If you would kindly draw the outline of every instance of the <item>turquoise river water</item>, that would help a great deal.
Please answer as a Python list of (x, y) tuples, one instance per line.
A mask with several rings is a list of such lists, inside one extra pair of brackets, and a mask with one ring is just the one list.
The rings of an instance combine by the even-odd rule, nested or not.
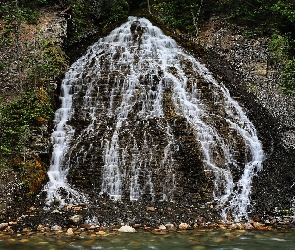
[(137, 250), (144, 249), (167, 250), (176, 250), (189, 249), (193, 250), (214, 249), (223, 250), (256, 249), (262, 250), (279, 249), (295, 249), (295, 230), (257, 231), (241, 231), (219, 230), (194, 230), (192, 231), (178, 232), (161, 235), (157, 235), (150, 233), (127, 233), (102, 235), (80, 235), (76, 237), (68, 237), (56, 234), (48, 236), (38, 235), (13, 237), (7, 238), (0, 237), (0, 250), (9, 250), (13, 249), (30, 250), (41, 250), (45, 249), (51, 250), (64, 249), (68, 250), (73, 249), (112, 249)]

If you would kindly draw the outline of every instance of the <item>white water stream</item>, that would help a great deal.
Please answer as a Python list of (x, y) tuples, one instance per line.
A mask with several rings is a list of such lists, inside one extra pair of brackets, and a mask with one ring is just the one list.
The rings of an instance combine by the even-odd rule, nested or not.
[[(149, 193), (154, 200), (155, 195), (153, 174), (155, 164), (165, 173), (166, 179), (162, 181), (162, 200), (173, 200), (176, 180), (176, 167), (172, 152), (177, 151), (178, 145), (168, 122), (159, 122), (166, 119), (167, 113), (164, 108), (165, 94), (169, 91), (174, 115), (184, 117), (200, 145), (204, 171), (211, 173), (214, 178), (213, 198), (221, 209), (224, 219), (230, 212), (237, 221), (242, 217), (246, 217), (250, 203), (251, 186), (253, 177), (262, 167), (261, 165), (264, 158), (262, 147), (253, 125), (237, 102), (232, 98), (223, 84), (216, 81), (208, 69), (176, 44), (177, 43), (144, 18), (130, 17), (126, 23), (112, 31), (107, 37), (101, 39), (88, 49), (87, 53), (71, 66), (62, 84), (62, 106), (56, 113), (56, 128), (52, 135), (53, 149), (51, 165), (48, 173), (50, 181), (46, 186), (48, 205), (57, 199), (60, 204), (88, 202), (86, 196), (71, 187), (67, 182), (67, 174), (71, 167), (70, 160), (76, 157), (78, 165), (88, 157), (95, 148), (101, 148), (103, 154), (102, 182), (99, 194), (107, 193), (114, 199), (120, 199), (127, 184), (131, 200), (138, 200), (145, 193)], [(88, 124), (79, 134), (75, 134), (74, 128), (67, 123), (72, 117), (74, 111), (73, 103), (83, 88), (85, 92), (79, 111)], [(112, 127), (106, 126), (98, 147), (94, 142), (87, 146), (80, 147), (79, 152), (84, 154), (81, 160), (71, 152), (80, 146), (86, 138), (94, 138), (106, 118), (112, 121)], [(154, 120), (158, 120), (156, 129), (164, 135), (166, 141), (159, 143), (149, 132), (144, 132), (139, 140), (135, 135), (136, 131), (142, 131)], [(236, 148), (238, 143), (245, 149), (244, 162), (241, 164), (237, 157)], [(211, 94), (211, 105), (205, 98), (206, 93), (202, 93), (202, 83), (206, 83)], [(129, 129), (131, 114), (136, 128), (133, 132)], [(107, 87), (97, 84), (98, 79), (105, 79)], [(216, 120), (226, 128), (225, 132), (215, 125)], [(240, 174), (238, 178), (233, 176), (232, 169), (236, 169)], [(130, 147), (123, 138), (122, 134), (129, 134), (125, 139), (129, 141)], [(160, 160), (155, 159), (155, 154), (160, 154)], [(104, 100), (105, 93), (109, 93), (108, 99)]]

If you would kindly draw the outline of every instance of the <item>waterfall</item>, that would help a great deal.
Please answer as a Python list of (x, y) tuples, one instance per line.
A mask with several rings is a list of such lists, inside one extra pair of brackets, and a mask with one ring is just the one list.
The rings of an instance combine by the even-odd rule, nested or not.
[[(264, 154), (254, 126), (238, 103), (230, 95), (224, 84), (216, 81), (208, 69), (195, 58), (178, 46), (176, 42), (145, 18), (129, 17), (128, 21), (90, 47), (85, 55), (72, 65), (62, 84), (62, 107), (57, 110), (55, 119), (56, 127), (52, 135), (53, 149), (51, 164), (48, 174), (50, 181), (46, 186), (48, 205), (57, 199), (61, 204), (85, 202), (106, 193), (114, 200), (119, 200), (128, 196), (133, 201), (144, 199), (171, 201), (185, 195), (190, 187), (197, 193), (203, 179), (212, 180), (212, 199), (220, 210), (223, 218), (230, 214), (237, 220), (247, 216), (250, 203), (251, 186), (253, 177), (262, 167)], [(91, 186), (90, 198), (82, 193), (83, 183)], [(189, 184), (182, 184), (183, 179), (187, 179)], [(68, 178), (77, 188), (68, 183)], [(194, 173), (189, 176), (188, 171)], [(198, 180), (193, 176), (200, 176)]]
[(71, 118), (72, 112), (72, 97), (73, 87), (71, 83), (74, 77), (75, 80), (76, 75), (79, 74), (79, 67), (75, 67), (76, 70), (68, 71), (62, 84), (61, 89), (62, 96), (60, 97), (61, 101), (61, 108), (58, 109), (55, 114), (55, 119), (54, 121), (56, 124), (55, 130), (51, 136), (52, 142), (54, 146), (52, 154), (51, 164), (50, 168), (48, 172), (49, 181), (45, 187), (45, 189), (47, 192), (47, 205), (51, 205), (51, 203), (56, 202), (62, 206), (68, 203), (73, 203), (74, 201), (78, 201), (82, 203), (86, 202), (86, 197), (70, 187), (67, 183), (66, 175), (67, 177), (68, 168), (63, 166), (64, 160), (64, 154), (68, 149), (68, 145), (72, 138), (74, 134), (74, 129), (66, 122)]

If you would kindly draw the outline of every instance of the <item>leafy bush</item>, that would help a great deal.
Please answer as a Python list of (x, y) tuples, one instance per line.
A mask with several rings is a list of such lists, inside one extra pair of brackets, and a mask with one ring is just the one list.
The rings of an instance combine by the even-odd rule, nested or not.
[(47, 168), (46, 166), (39, 157), (33, 154), (27, 154), (25, 158), (21, 157), (17, 157), (9, 161), (9, 165), (19, 174), (20, 180), (18, 187), (19, 194), (16, 198), (19, 200), (23, 200), (23, 199), (35, 194), (40, 191), (40, 189), (44, 183), (47, 179)]
[(70, 44), (74, 43), (78, 41), (86, 34), (100, 27), (101, 28), (107, 25), (116, 23), (123, 18), (125, 18), (128, 16), (129, 6), (128, 2), (125, 0), (111, 0), (113, 1), (105, 0), (79, 0), (81, 1), (73, 0), (67, 0), (63, 3), (71, 8), (71, 17), (69, 21), (69, 34)]
[(295, 2), (292, 0), (250, 0), (246, 1), (238, 0), (223, 0), (218, 2), (218, 11), (233, 22), (236, 23), (248, 26), (247, 33), (252, 36), (271, 35), (271, 40), (269, 48), (272, 54), (271, 62), (280, 64), (282, 69), (281, 80), (282, 87), (285, 92), (294, 93), (294, 66), (295, 44)]
[(172, 28), (181, 30), (183, 32), (193, 33), (196, 29), (195, 25), (196, 25), (197, 20), (201, 15), (200, 21), (204, 20), (204, 13), (205, 9), (204, 7), (207, 3), (200, 0), (196, 1), (188, 0), (189, 1), (181, 0), (172, 0), (170, 1), (164, 0), (160, 1), (152, 1), (152, 7), (159, 17), (161, 21)]
[(217, 5), (218, 11), (223, 15), (229, 18), (235, 22), (246, 25), (253, 28), (261, 27), (264, 33), (272, 34), (273, 30), (284, 30), (284, 33), (289, 32), (294, 32), (295, 12), (295, 5), (294, 1), (290, 0), (250, 0), (246, 1), (238, 0), (226, 0), (220, 1)]
[(29, 24), (37, 24), (38, 19), (40, 14), (38, 10), (30, 5), (27, 5), (19, 3), (20, 1), (15, 0), (13, 1), (8, 1), (5, 3), (1, 4), (0, 9), (0, 16), (2, 16), (5, 24), (9, 26), (9, 25), (14, 26), (12, 25), (16, 25), (15, 21), (20, 22), (25, 22)]
[(2, 159), (7, 158), (11, 155), (16, 155), (25, 150), (28, 145), (32, 127), (40, 125), (45, 121), (49, 119), (53, 115), (53, 111), (51, 107), (51, 102), (49, 97), (47, 93), (44, 89), (39, 89), (30, 91), (21, 94), (19, 98), (6, 104), (2, 102), (0, 104), (0, 154), (1, 161)]
[(280, 64), (283, 69), (282, 68), (281, 78), (281, 82), (282, 90), (287, 93), (295, 93), (295, 59), (292, 55), (292, 44), (295, 42), (287, 35), (280, 35), (276, 33), (272, 37), (272, 39), (270, 43), (269, 48), (272, 54), (271, 58), (271, 62), (278, 63)]
[(68, 63), (68, 59), (64, 51), (63, 51), (61, 47), (55, 45), (55, 41), (54, 40), (51, 40), (47, 41), (43, 41), (42, 45), (41, 46), (41, 58), (39, 59), (41, 63), (39, 66), (39, 72), (42, 74), (46, 77), (53, 78), (56, 74), (60, 73), (64, 73), (67, 67)]
[(282, 87), (285, 92), (294, 94), (295, 92), (295, 57), (292, 58), (292, 59), (287, 62), (282, 72)]
[[(27, 86), (40, 87), (45, 87), (49, 89), (49, 84), (51, 80), (56, 80), (61, 79), (68, 66), (68, 58), (67, 56), (60, 46), (56, 44), (54, 39), (46, 40), (41, 40), (36, 37), (34, 44), (30, 44), (24, 54), (25, 56), (22, 62), (22, 68), (26, 73), (23, 82), (27, 82)], [(29, 53), (33, 51), (35, 53)]]
[(269, 50), (272, 52), (271, 59), (272, 62), (277, 62), (285, 64), (285, 63), (288, 59), (288, 55), (290, 48), (290, 44), (288, 36), (284, 36), (277, 33), (273, 33), (271, 41), (269, 45)]

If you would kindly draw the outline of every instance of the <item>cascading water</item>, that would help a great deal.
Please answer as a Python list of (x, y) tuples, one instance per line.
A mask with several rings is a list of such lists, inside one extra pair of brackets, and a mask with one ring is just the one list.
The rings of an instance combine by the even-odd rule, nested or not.
[(61, 108), (57, 110), (55, 116), (55, 120), (56, 126), (51, 138), (54, 146), (52, 156), (50, 169), (48, 172), (49, 181), (45, 187), (45, 189), (47, 192), (47, 205), (49, 205), (53, 202), (57, 202), (62, 206), (68, 203), (72, 203), (74, 201), (78, 201), (82, 203), (86, 202), (86, 197), (70, 187), (67, 183), (66, 177), (69, 169), (63, 165), (64, 161), (64, 154), (68, 149), (68, 145), (72, 138), (74, 134), (74, 129), (66, 123), (71, 118), (72, 112), (72, 97), (73, 87), (71, 83), (73, 77), (76, 77), (76, 75), (79, 72), (77, 68), (74, 72), (68, 72), (65, 77), (63, 81), (61, 93), (62, 93), (61, 100)]
[[(113, 200), (126, 199), (128, 194), (130, 200), (148, 199), (169, 201), (185, 195), (190, 188), (195, 195), (201, 187), (203, 179), (213, 182), (211, 199), (217, 202), (224, 218), (230, 213), (236, 220), (246, 216), (250, 203), (251, 184), (253, 176), (260, 170), (264, 156), (261, 144), (256, 134), (255, 128), (237, 102), (231, 98), (229, 93), (222, 83), (218, 83), (204, 66), (178, 46), (176, 42), (144, 18), (130, 17), (127, 22), (90, 47), (85, 55), (72, 65), (62, 84), (63, 93), (62, 106), (56, 113), (56, 129), (52, 136), (54, 146), (51, 166), (48, 174), (50, 180), (45, 189), (48, 194), (48, 202), (52, 203), (56, 198), (63, 204), (69, 202), (73, 203), (88, 202), (85, 195), (68, 185), (67, 181), (80, 188), (87, 184), (92, 191), (87, 195), (93, 199), (106, 192)], [(65, 199), (63, 193), (68, 194)]]

